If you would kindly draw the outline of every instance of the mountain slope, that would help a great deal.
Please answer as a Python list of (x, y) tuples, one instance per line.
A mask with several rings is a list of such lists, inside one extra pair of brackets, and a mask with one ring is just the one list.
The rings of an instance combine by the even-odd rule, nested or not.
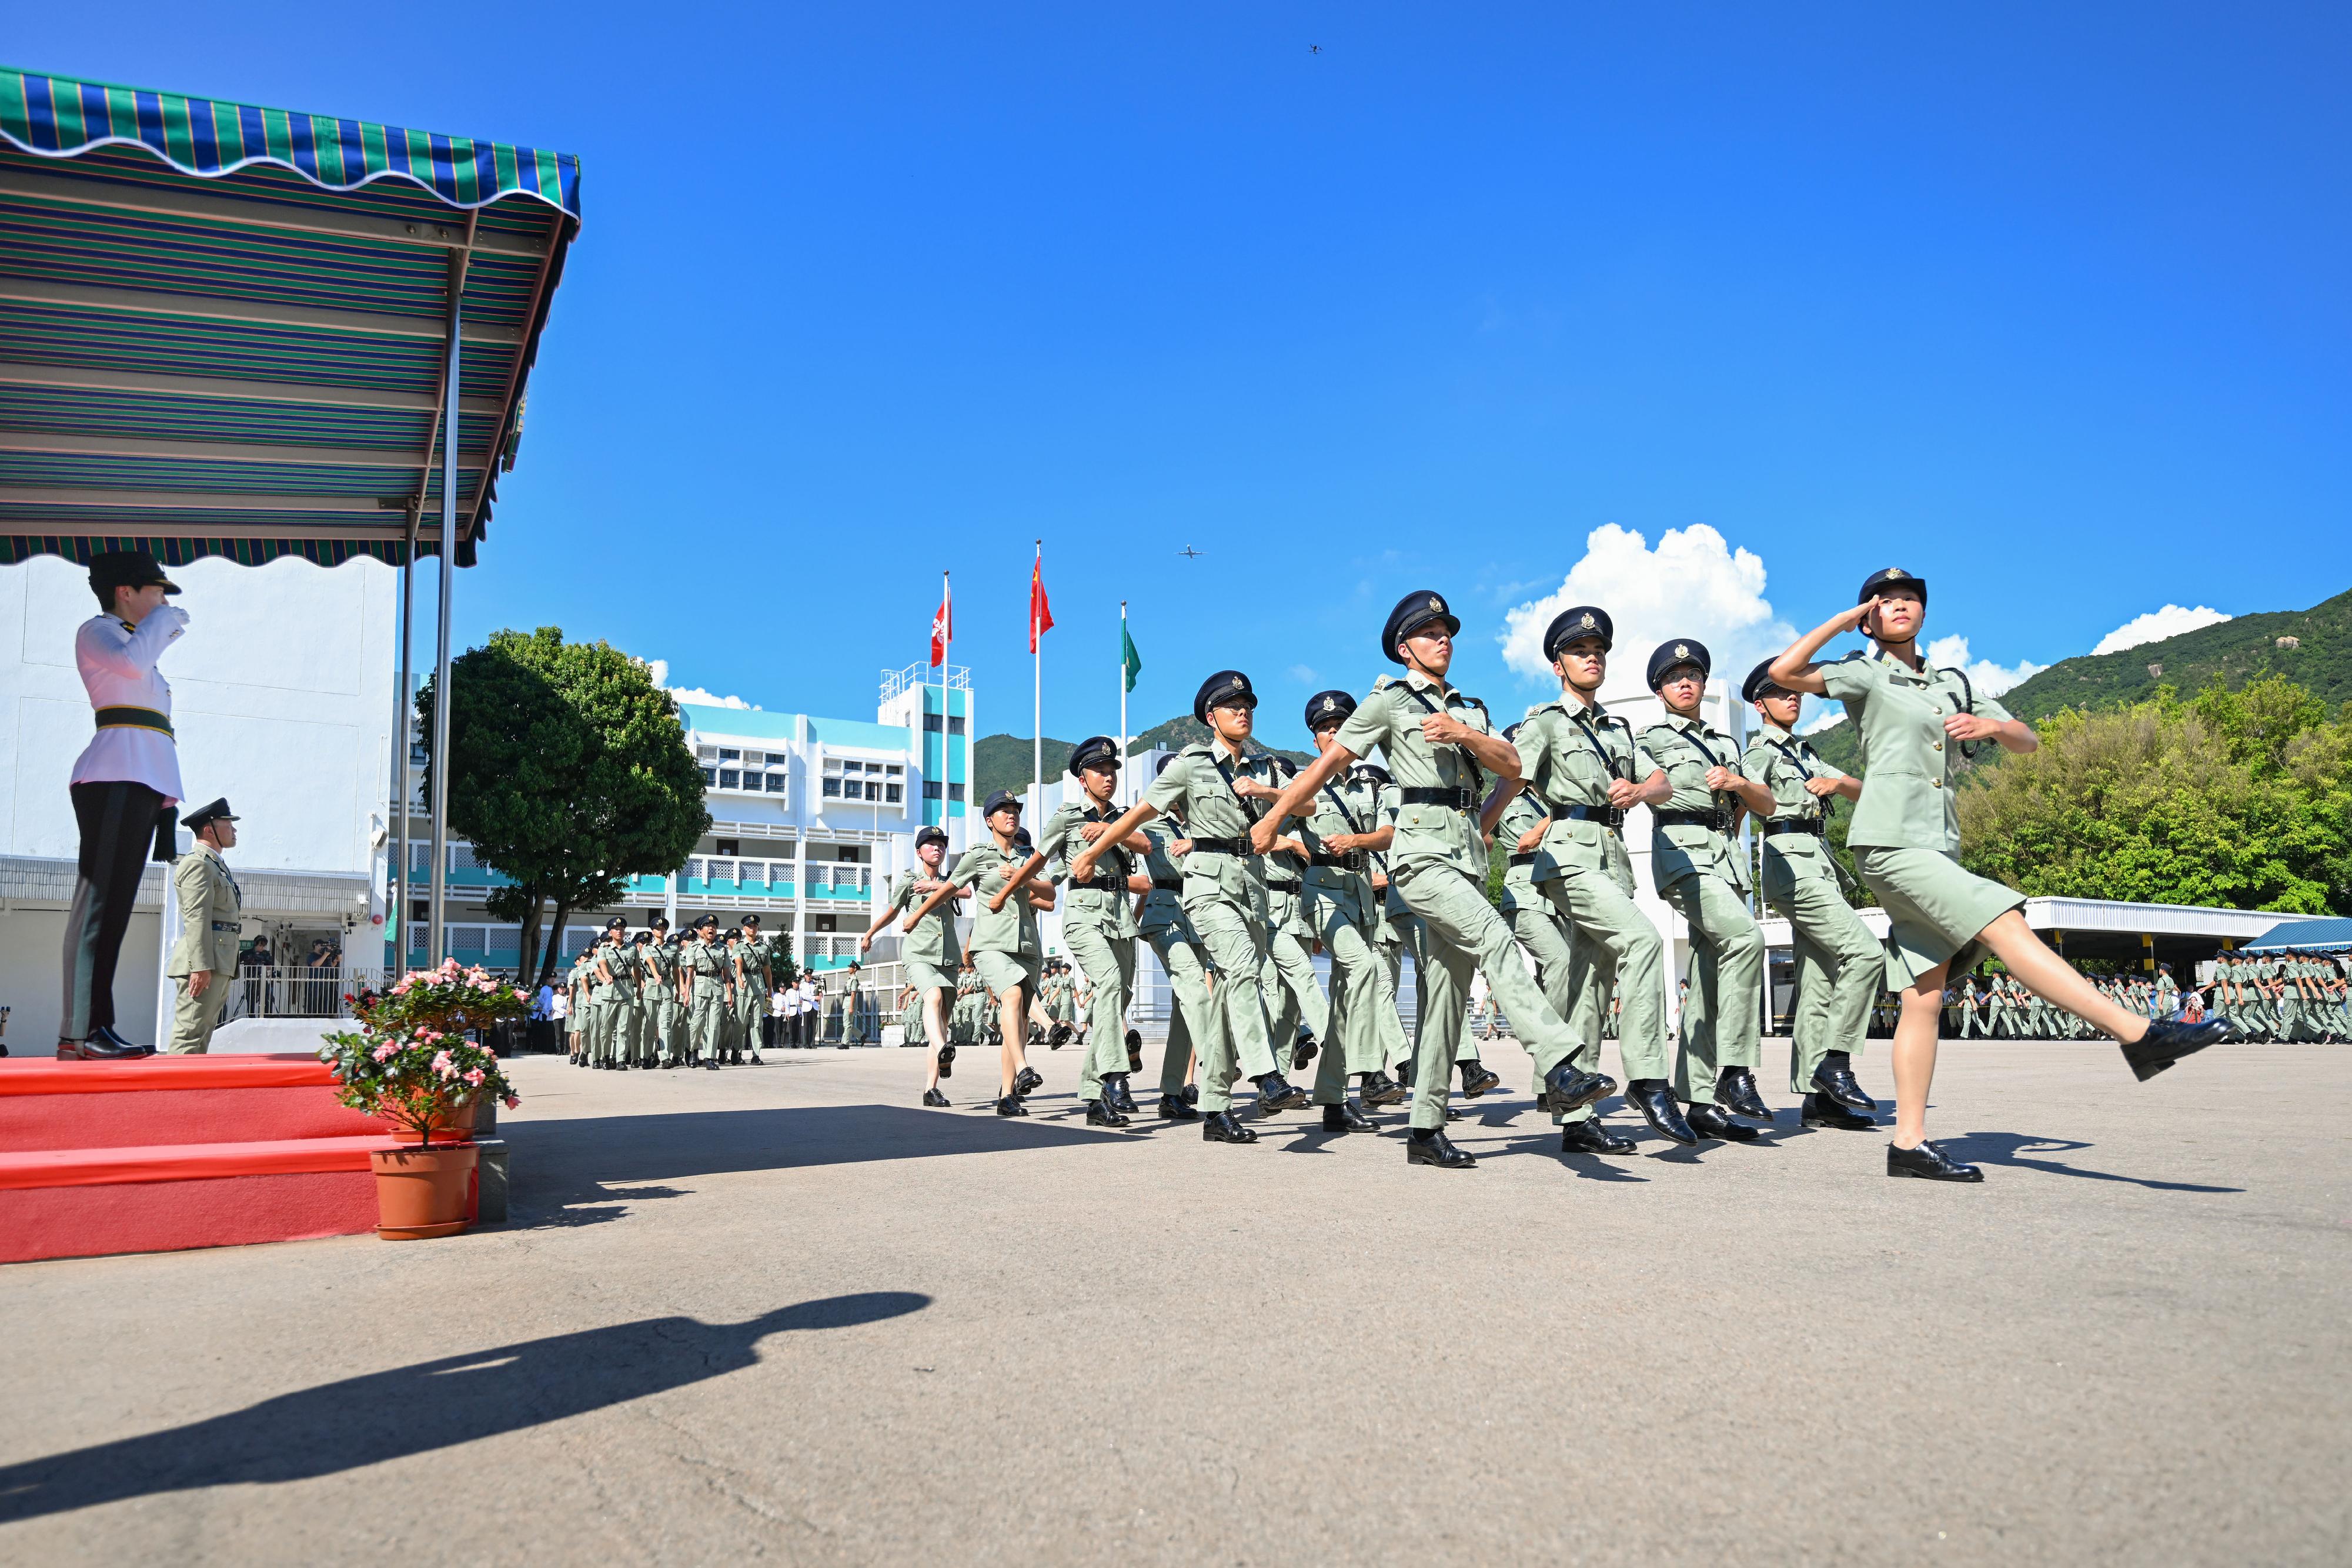
[[(1032, 781), (1035, 758), (1031, 737), (997, 734), (982, 737), (974, 744), (971, 800), (975, 807), (999, 788), (1024, 794)], [(1144, 753), (1159, 745), (1174, 749), (1208, 737), (1208, 728), (1187, 716), (1178, 716), (1130, 737), (1129, 755)], [(1049, 737), (1043, 741), (1043, 758), (1045, 778), (1049, 782), (1062, 776), (1076, 743)], [(1302, 765), (1313, 759), (1311, 754), (1286, 750), (1276, 753)]]

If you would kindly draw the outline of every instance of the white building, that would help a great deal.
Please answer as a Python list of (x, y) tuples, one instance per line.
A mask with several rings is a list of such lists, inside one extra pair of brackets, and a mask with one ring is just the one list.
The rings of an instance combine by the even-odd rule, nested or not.
[[(246, 941), (267, 934), (277, 955), (299, 958), (322, 941), (367, 959), (381, 951), (395, 660), (395, 570), (366, 557), (330, 569), (283, 556), (258, 567), (210, 557), (169, 569), (191, 619), (187, 632), (164, 653), (187, 808), (226, 795), (239, 817), (239, 844), (227, 857), (242, 891)], [(0, 569), (0, 625), (19, 628), (0, 649), (0, 1005), (11, 1009), (7, 1039), (15, 1051), (47, 1051), (61, 1008), (60, 955), (76, 873), (78, 834), (67, 786), (71, 767), (92, 734), (91, 712), (73, 659), (74, 633), (98, 610), (83, 565), (44, 554)], [(169, 1020), (157, 1019), (165, 868), (150, 866), (116, 974), (117, 1015), (131, 1039), (160, 1041)]]

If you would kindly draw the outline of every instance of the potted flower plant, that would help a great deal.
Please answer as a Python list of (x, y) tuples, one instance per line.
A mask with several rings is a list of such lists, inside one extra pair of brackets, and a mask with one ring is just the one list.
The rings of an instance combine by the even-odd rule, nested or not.
[(372, 1152), (379, 1199), (379, 1235), (390, 1240), (451, 1235), (465, 1228), (477, 1150), (469, 1136), (475, 1110), (485, 1097), (496, 1096), (510, 1108), (520, 1103), (494, 1053), (467, 1034), (526, 1011), (526, 993), (477, 968), (462, 971), (453, 958), (436, 970), (414, 971), (384, 993), (362, 991), (350, 998), (360, 1029), (327, 1035), (319, 1054), (338, 1074), (340, 1103), (416, 1134), (416, 1142)]

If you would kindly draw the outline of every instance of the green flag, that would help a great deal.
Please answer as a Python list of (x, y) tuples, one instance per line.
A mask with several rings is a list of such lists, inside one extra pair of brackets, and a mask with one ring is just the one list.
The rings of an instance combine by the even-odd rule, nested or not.
[(1135, 689), (1136, 682), (1143, 664), (1123, 618), (1121, 624), (1121, 636), (1122, 649), (1121, 659), (1124, 680), (1124, 690), (1130, 693)]

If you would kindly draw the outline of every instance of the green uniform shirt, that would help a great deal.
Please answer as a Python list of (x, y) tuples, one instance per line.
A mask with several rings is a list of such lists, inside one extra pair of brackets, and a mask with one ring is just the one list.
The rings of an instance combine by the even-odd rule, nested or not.
[(1000, 849), (992, 838), (968, 850), (959, 861), (950, 879), (957, 886), (974, 888), (978, 899), (970, 946), (974, 950), (996, 951), (1019, 956), (1043, 956), (1036, 910), (1024, 895), (1016, 894), (993, 913), (987, 907), (986, 899), (1003, 887), (1027, 857)]
[[(1874, 646), (1820, 667), (1829, 695), (1843, 702), (1857, 729), (1864, 769), (1864, 785), (1847, 838), (1852, 846), (1922, 849), (1957, 856), (1960, 842), (1953, 783), (1959, 749), (1944, 730), (1944, 720), (1966, 709), (1967, 688), (1958, 673), (1924, 665), (1916, 672)], [(1973, 702), (1977, 716), (2001, 722), (2012, 716), (1995, 699), (1979, 695)]]
[[(1665, 772), (1674, 792), (1657, 810), (1668, 811), (1728, 810), (1737, 798), (1719, 799), (1705, 783), (1707, 770), (1718, 766), (1739, 771), (1740, 756), (1733, 737), (1697, 720), (1671, 715), (1668, 719), (1642, 731), (1642, 745)], [(1653, 834), (1652, 864), (1655, 885), (1662, 890), (1692, 874), (1712, 874), (1744, 891), (1748, 888), (1745, 866), (1727, 833), (1706, 826), (1679, 823), (1660, 825)]]
[(1156, 935), (1177, 925), (1181, 914), (1181, 893), (1184, 875), (1181, 860), (1170, 853), (1170, 846), (1183, 835), (1178, 825), (1162, 817), (1147, 823), (1141, 831), (1151, 847), (1144, 859), (1144, 870), (1154, 884), (1144, 899), (1139, 927), (1144, 935)]
[(697, 940), (680, 946), (680, 963), (693, 977), (692, 994), (698, 998), (720, 997), (731, 971), (723, 945)]
[(1502, 906), (1507, 913), (1516, 913), (1521, 908), (1549, 907), (1549, 901), (1536, 892), (1533, 880), (1534, 866), (1540, 854), (1540, 840), (1537, 851), (1522, 852), (1516, 847), (1528, 830), (1549, 821), (1549, 807), (1537, 800), (1529, 790), (1524, 789), (1513, 794), (1497, 821), (1495, 840), (1504, 847), (1509, 858), (1502, 883)]
[[(1398, 933), (1388, 924), (1391, 919), (1408, 917), (1412, 914), (1392, 873), (1389, 878), (1382, 901), (1382, 938), (1390, 940), (1399, 940)], [(1374, 785), (1375, 797), (1379, 805), (1378, 827), (1394, 828), (1402, 809), (1402, 794), (1398, 787), (1391, 783)], [(1376, 862), (1386, 875), (1394, 848), (1392, 841), (1391, 851), (1381, 852)]]
[[(1826, 764), (1805, 740), (1768, 721), (1740, 758), (1739, 769), (1748, 779), (1771, 790), (1777, 806), (1768, 821), (1772, 823), (1824, 823), (1828, 813), (1831, 797), (1815, 797), (1805, 786), (1809, 779), (1843, 777)], [(1835, 881), (1835, 872), (1822, 835), (1813, 832), (1771, 834), (1763, 839), (1763, 854), (1768, 863), (1778, 863), (1792, 877)]]
[(642, 952), (647, 977), (648, 1000), (664, 998), (673, 1000), (677, 998), (676, 981), (678, 953), (677, 946), (667, 944), (650, 944)]
[[(1434, 745), (1423, 738), (1421, 725), (1434, 711), (1443, 712), (1481, 734), (1494, 733), (1484, 705), (1444, 683), (1413, 671), (1402, 678), (1383, 676), (1339, 730), (1338, 744), (1360, 758), (1379, 747), (1400, 795), (1395, 840), (1389, 855), (1391, 866), (1398, 872), (1433, 862), (1449, 863), (1485, 883), (1486, 850), (1475, 816), (1492, 780), (1460, 745)], [(1402, 801), (1402, 791), (1427, 789), (1463, 790), (1470, 802), (1465, 810), (1444, 805)]]
[[(1330, 853), (1326, 841), (1334, 835), (1375, 833), (1381, 825), (1379, 788), (1369, 777), (1352, 772), (1327, 780), (1309, 800), (1307, 814), (1294, 824), (1300, 838), (1312, 853)], [(1377, 902), (1370, 886), (1371, 853), (1361, 850), (1355, 852), (1356, 866), (1309, 864), (1301, 874), (1305, 886), (1356, 913), (1360, 921), (1377, 916)]]
[[(1071, 885), (1065, 895), (1064, 922), (1097, 930), (1115, 939), (1132, 939), (1138, 933), (1128, 880), (1134, 873), (1134, 855), (1126, 847), (1112, 844), (1096, 861), (1093, 885)], [(1047, 876), (1057, 884), (1066, 881), (1068, 863), (1087, 846), (1080, 830), (1085, 824), (1114, 822), (1123, 812), (1115, 805), (1097, 808), (1083, 801), (1066, 801), (1052, 813), (1037, 841), (1037, 849), (1048, 861)]]
[(609, 983), (599, 977), (595, 999), (604, 1005), (636, 1000), (639, 969), (634, 950), (628, 946), (607, 944), (598, 949), (598, 958), (612, 977)]
[[(1580, 707), (1565, 697), (1530, 709), (1519, 727), (1517, 742), (1523, 777), (1553, 806), (1609, 807), (1609, 787), (1613, 779), (1639, 784), (1658, 768), (1624, 720), (1611, 716), (1599, 703)], [(1618, 833), (1604, 821), (1562, 818), (1553, 821), (1530, 873), (1537, 883), (1558, 879), (1568, 869), (1607, 870), (1611, 841)]]
[[(953, 918), (956, 902), (952, 895), (902, 937), (901, 955), (905, 961), (922, 963), (942, 970), (954, 970), (961, 961), (961, 950)], [(901, 917), (929, 897), (929, 892), (918, 890), (917, 883), (929, 880), (946, 880), (919, 866), (900, 873), (890, 897), (890, 908)]]
[(1185, 820), (1187, 835), (1197, 844), (1184, 862), (1186, 899), (1214, 894), (1263, 916), (1264, 874), (1260, 856), (1209, 851), (1196, 846), (1203, 839), (1238, 840), (1246, 838), (1255, 820), (1244, 800), (1232, 790), (1230, 779), (1240, 777), (1247, 764), (1234, 762), (1213, 742), (1202, 742), (1183, 747), (1145, 793), (1144, 801), (1162, 812), (1174, 809)]

